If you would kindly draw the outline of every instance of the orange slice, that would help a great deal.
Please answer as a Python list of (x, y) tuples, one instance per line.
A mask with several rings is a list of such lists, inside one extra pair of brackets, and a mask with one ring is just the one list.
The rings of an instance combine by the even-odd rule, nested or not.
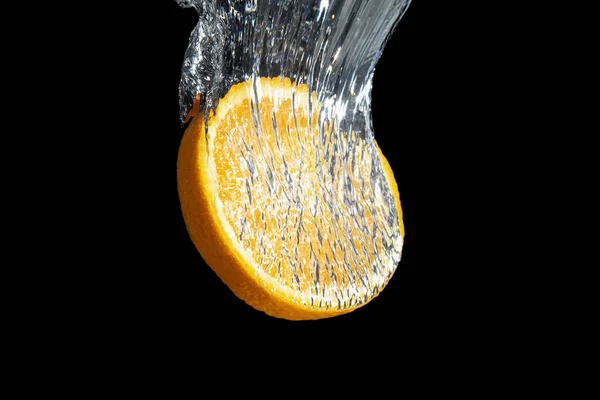
[[(404, 233), (398, 189), (391, 168), (379, 149), (370, 152), (363, 139), (336, 131), (331, 124), (319, 122), (319, 105), (313, 92), (311, 100), (306, 85), (294, 85), (289, 79), (262, 78), (234, 85), (220, 101), (215, 113), (211, 113), (206, 125), (203, 113), (193, 118), (182, 139), (178, 157), (178, 189), (183, 215), (190, 237), (204, 260), (237, 296), (253, 307), (275, 317), (295, 320), (324, 318), (347, 313), (367, 303), (381, 291), (390, 279), (399, 261)], [(380, 165), (380, 185), (374, 184), (372, 169)], [(335, 162), (332, 155), (335, 149), (346, 157)], [(391, 193), (386, 203), (383, 193)]]

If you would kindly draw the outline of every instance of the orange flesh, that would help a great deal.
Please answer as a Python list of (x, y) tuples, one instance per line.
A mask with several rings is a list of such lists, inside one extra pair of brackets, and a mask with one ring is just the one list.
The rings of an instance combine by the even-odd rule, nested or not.
[[(275, 316), (292, 319), (323, 318), (347, 312), (366, 303), (384, 287), (389, 278), (374, 274), (370, 268), (380, 259), (387, 257), (381, 235), (374, 231), (385, 229), (380, 222), (386, 213), (385, 204), (368, 204), (367, 199), (378, 198), (369, 181), (371, 154), (359, 145), (352, 154), (356, 162), (345, 165), (359, 211), (351, 213), (335, 205), (344, 203), (343, 180), (335, 180), (323, 167), (325, 154), (332, 145), (334, 133), (331, 126), (324, 126), (324, 142), (314, 133), (318, 131), (318, 107), (313, 108), (310, 126), (307, 87), (293, 87), (289, 81), (261, 79), (262, 95), (258, 111), (252, 100), (252, 88), (250, 84), (235, 85), (220, 104), (215, 116), (211, 116), (206, 138), (202, 115), (194, 119), (186, 132), (179, 157), (178, 178), (183, 211), (192, 239), (207, 262), (236, 294), (253, 306)], [(395, 198), (400, 236), (404, 236), (398, 192), (391, 170), (384, 157), (378, 152), (390, 188)], [(370, 295), (364, 302), (353, 300), (342, 303), (338, 296), (341, 289)], [(206, 255), (214, 251), (227, 254)], [(192, 209), (200, 206), (204, 211)]]

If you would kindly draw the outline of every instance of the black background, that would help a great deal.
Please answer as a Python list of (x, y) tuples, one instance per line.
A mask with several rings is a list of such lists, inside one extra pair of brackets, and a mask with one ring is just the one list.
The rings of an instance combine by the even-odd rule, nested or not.
[[(402, 259), (393, 277), (384, 291), (367, 305), (346, 315), (319, 321), (287, 321), (274, 318), (255, 310), (233, 295), (203, 261), (190, 239), (185, 227), (177, 195), (176, 167), (178, 148), (184, 129), (178, 117), (178, 87), (183, 57), (190, 34), (197, 21), (196, 11), (178, 7), (175, 1), (147, 2), (143, 11), (133, 12), (101, 28), (110, 33), (114, 49), (112, 57), (100, 61), (110, 76), (107, 98), (90, 101), (90, 109), (118, 116), (98, 128), (102, 130), (100, 160), (106, 168), (98, 170), (99, 188), (95, 195), (100, 208), (98, 225), (109, 230), (100, 243), (89, 243), (91, 263), (101, 258), (105, 266), (97, 270), (98, 279), (107, 284), (100, 303), (115, 300), (119, 318), (124, 323), (143, 326), (148, 335), (165, 337), (177, 347), (208, 335), (215, 340), (236, 341), (254, 334), (278, 338), (298, 333), (307, 340), (314, 334), (330, 332), (334, 335), (369, 334), (372, 341), (385, 340), (381, 335), (414, 328), (411, 321), (420, 303), (417, 286), (417, 177), (418, 171), (417, 121), (416, 26), (417, 2), (413, 2), (398, 25), (386, 46), (375, 70), (372, 111), (375, 136), (394, 172), (399, 189), (406, 233)], [(113, 49), (108, 47), (102, 53), (110, 55)]]

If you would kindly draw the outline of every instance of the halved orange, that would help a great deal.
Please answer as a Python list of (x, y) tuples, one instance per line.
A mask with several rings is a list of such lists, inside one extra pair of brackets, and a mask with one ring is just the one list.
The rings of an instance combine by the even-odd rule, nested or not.
[(220, 101), (215, 111), (206, 120), (202, 113), (193, 118), (183, 137), (178, 157), (178, 189), (183, 215), (190, 237), (204, 260), (233, 292), (251, 306), (272, 316), (288, 319), (319, 319), (347, 313), (367, 303), (381, 291), (390, 279), (400, 259), (404, 233), (398, 189), (390, 166), (374, 142), (369, 147), (365, 140), (336, 130), (333, 124), (319, 119), (320, 106), (314, 93), (309, 94), (307, 86), (293, 84), (289, 79), (261, 78), (234, 85)]

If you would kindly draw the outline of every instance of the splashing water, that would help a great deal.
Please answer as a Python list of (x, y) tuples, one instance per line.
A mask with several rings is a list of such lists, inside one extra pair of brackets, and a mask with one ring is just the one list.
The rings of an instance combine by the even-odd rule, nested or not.
[[(200, 108), (206, 118), (232, 86), (239, 82), (258, 81), (259, 77), (275, 77), (288, 78), (296, 85), (306, 84), (309, 91), (316, 94), (316, 101), (307, 95), (308, 110), (318, 106), (319, 130), (311, 133), (325, 150), (312, 162), (319, 165), (315, 181), (328, 183), (315, 188), (314, 201), (310, 201), (311, 195), (298, 190), (293, 185), (301, 179), (295, 175), (269, 182), (307, 199), (299, 205), (292, 199), (275, 197), (279, 191), (260, 187), (261, 183), (249, 178), (240, 189), (248, 193), (248, 208), (276, 216), (287, 243), (305, 244), (323, 249), (323, 243), (308, 243), (302, 218), (289, 218), (290, 207), (306, 207), (298, 212), (315, 215), (319, 209), (326, 209), (337, 218), (330, 221), (313, 221), (318, 232), (331, 233), (328, 238), (343, 250), (342, 260), (329, 260), (326, 253), (316, 250), (310, 260), (301, 260), (291, 251), (284, 251), (279, 255), (268, 257), (268, 251), (252, 250), (264, 271), (270, 271), (285, 256), (291, 268), (298, 264), (308, 270), (306, 282), (300, 285), (296, 273), (274, 273), (281, 284), (307, 291), (310, 298), (319, 298), (319, 302), (310, 306), (322, 309), (341, 308), (364, 303), (374, 297), (392, 275), (400, 259), (403, 242), (399, 229), (398, 211), (383, 171), (374, 138), (371, 120), (371, 92), (374, 69), (387, 40), (412, 0), (176, 0), (181, 7), (195, 7), (200, 19), (191, 35), (183, 64), (179, 96), (181, 121), (185, 120), (196, 98), (200, 94)], [(252, 191), (273, 192), (268, 209), (252, 202)], [(267, 232), (257, 228), (253, 234), (257, 240), (268, 237)], [(350, 238), (358, 231), (367, 243), (358, 244)], [(366, 268), (375, 271), (376, 282), (368, 282)], [(297, 170), (302, 171), (304, 160), (287, 160), (299, 163)], [(268, 159), (271, 149), (265, 148), (260, 151)], [(264, 132), (256, 125), (242, 128)], [(319, 270), (329, 275), (328, 279), (319, 278)], [(240, 223), (234, 229), (243, 232), (245, 227)], [(334, 126), (334, 130), (326, 130), (324, 126)]]

